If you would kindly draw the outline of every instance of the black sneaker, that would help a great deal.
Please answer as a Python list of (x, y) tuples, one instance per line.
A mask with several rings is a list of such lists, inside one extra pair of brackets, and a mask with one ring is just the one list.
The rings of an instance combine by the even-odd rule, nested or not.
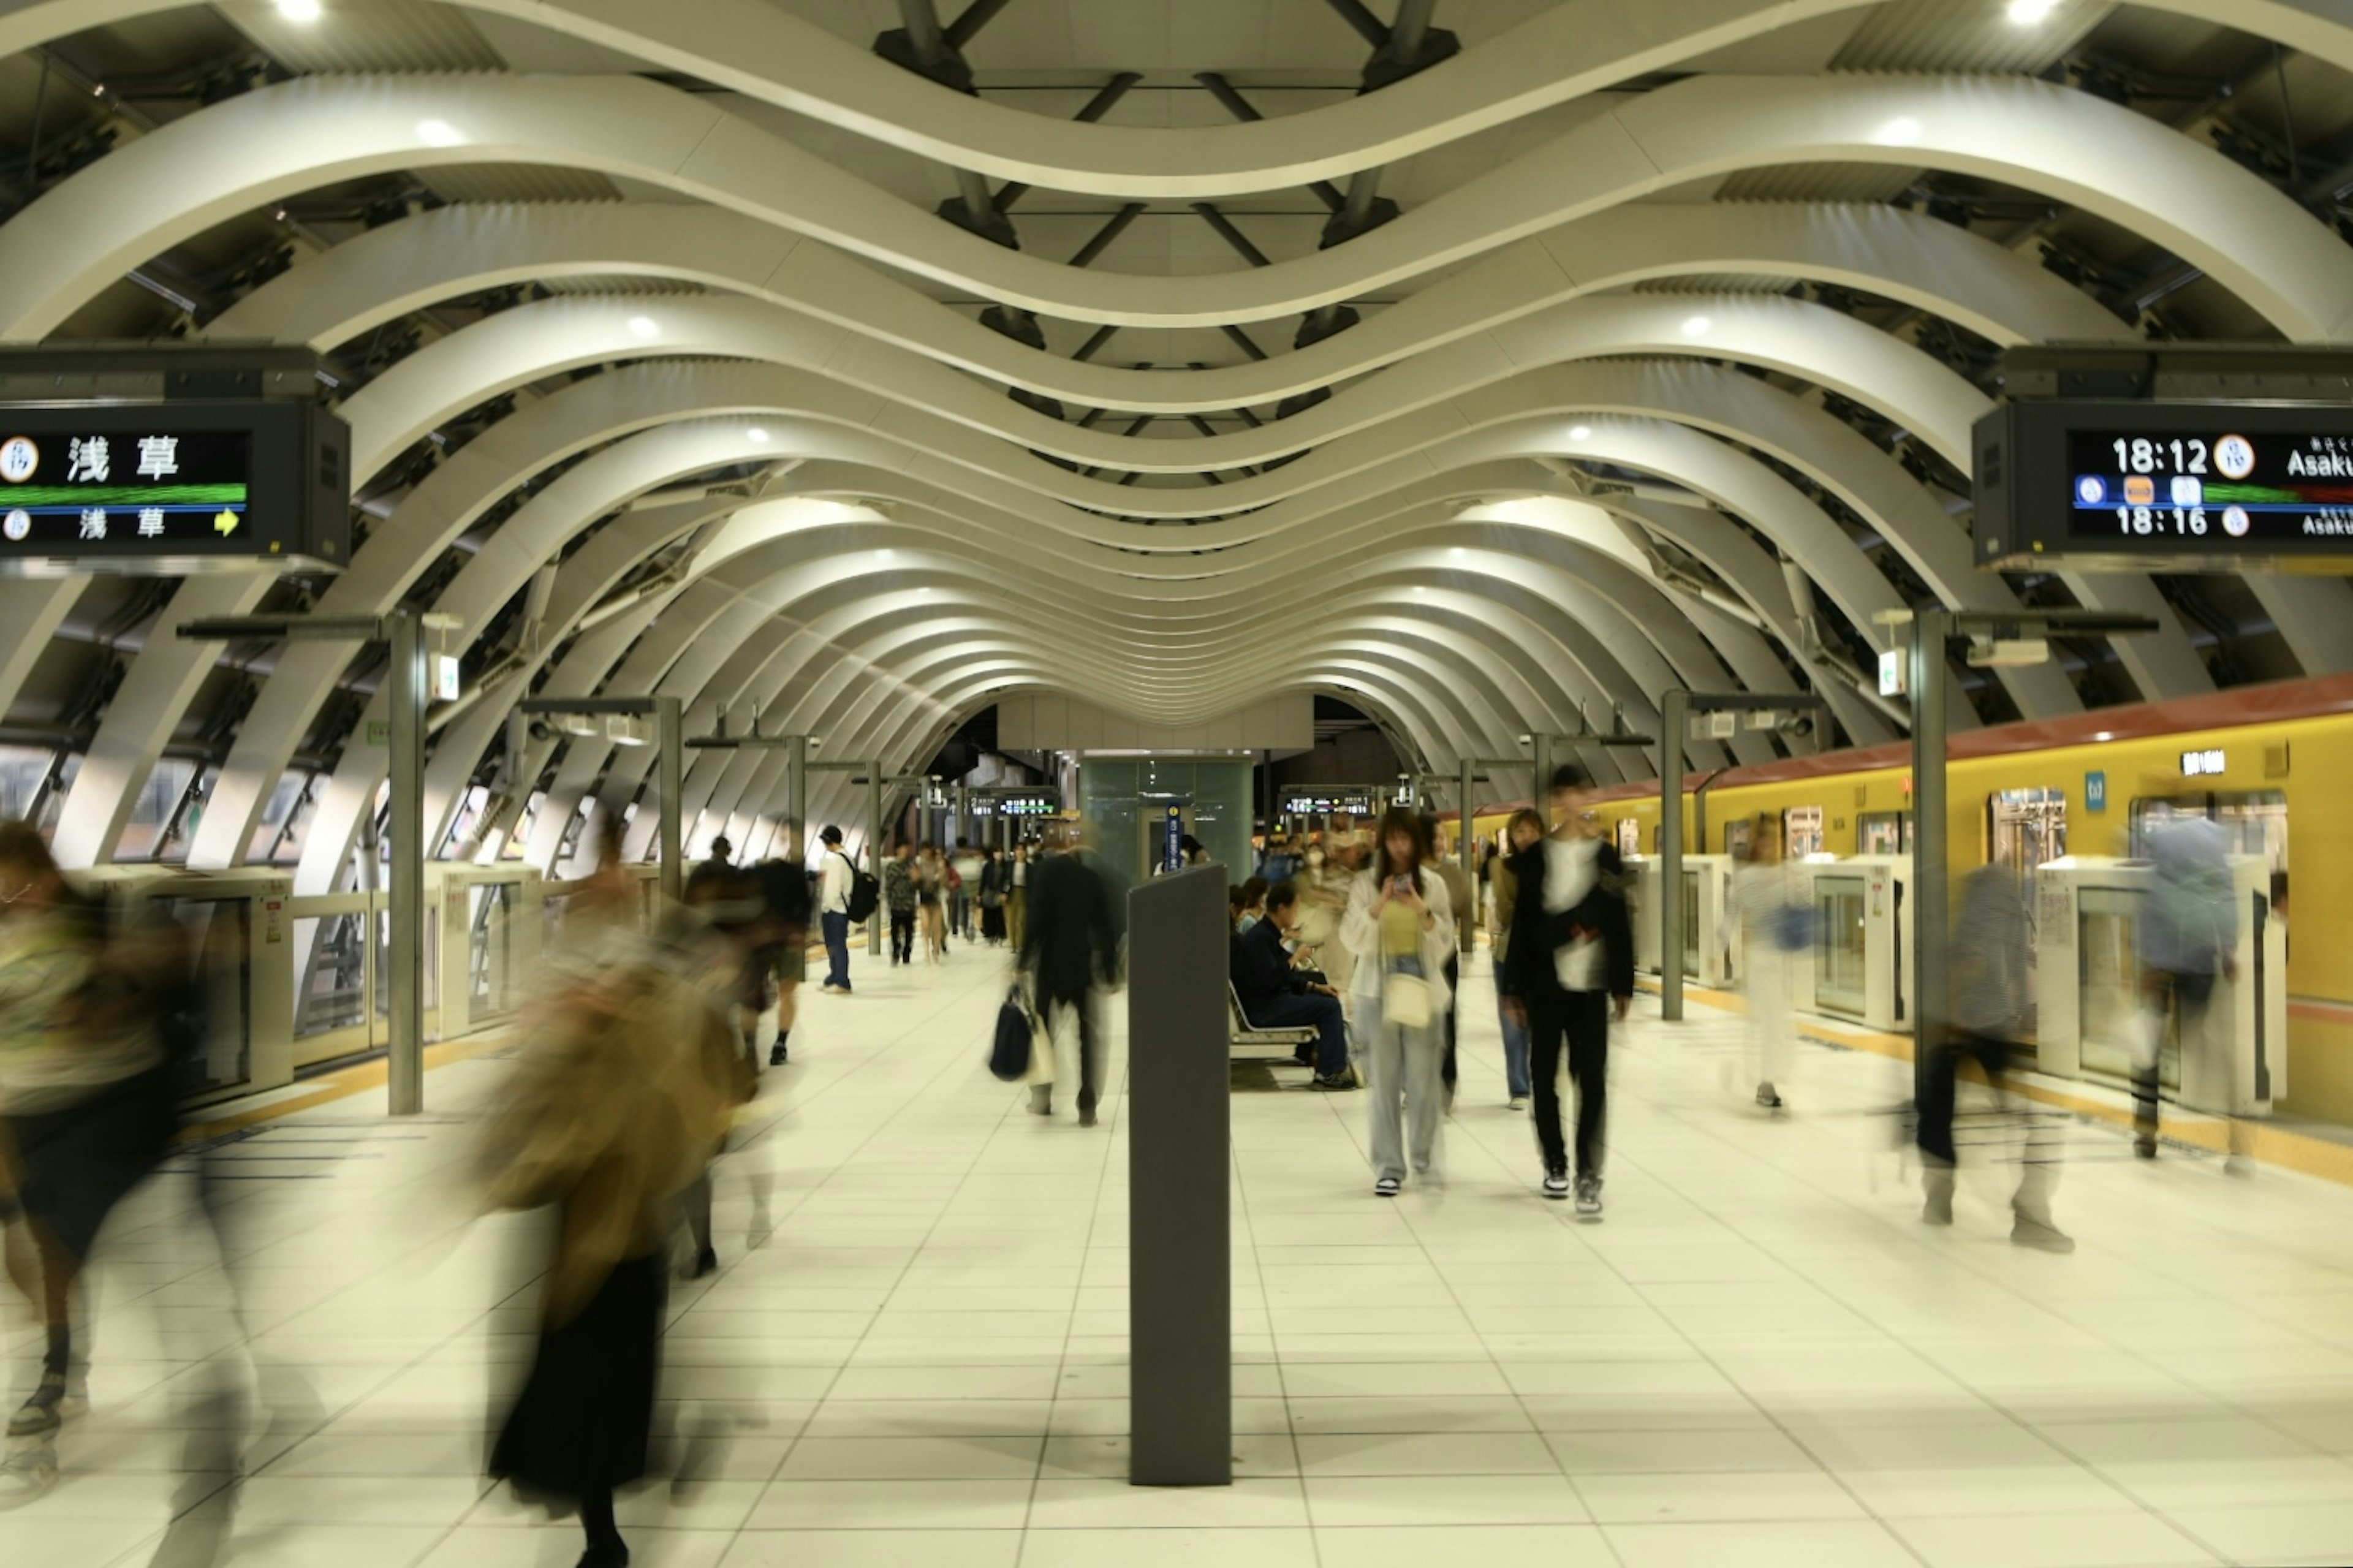
[(1570, 1197), (1571, 1183), (1565, 1171), (1553, 1171), (1546, 1173), (1543, 1180), (1542, 1188), (1543, 1196), (1547, 1199), (1564, 1201)]
[(778, 1067), (786, 1065), (788, 1060), (788, 1051), (786, 1043), (780, 1038), (772, 1047), (769, 1058), (769, 1067)]
[(1314, 1089), (1335, 1092), (1353, 1091), (1359, 1087), (1353, 1073), (1345, 1068), (1329, 1075), (1317, 1074), (1311, 1082)]

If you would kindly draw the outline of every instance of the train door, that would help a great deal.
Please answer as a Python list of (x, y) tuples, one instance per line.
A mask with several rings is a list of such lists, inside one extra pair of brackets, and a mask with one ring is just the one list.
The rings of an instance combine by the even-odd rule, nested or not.
[(1622, 858), (1631, 858), (1641, 853), (1640, 820), (1632, 817), (1624, 817), (1618, 820), (1615, 835), (1617, 849)]
[(2067, 831), (2064, 791), (2053, 788), (2026, 788), (1997, 792), (1989, 797), (1989, 862), (2008, 866), (2023, 888), (2032, 868), (2066, 855)]

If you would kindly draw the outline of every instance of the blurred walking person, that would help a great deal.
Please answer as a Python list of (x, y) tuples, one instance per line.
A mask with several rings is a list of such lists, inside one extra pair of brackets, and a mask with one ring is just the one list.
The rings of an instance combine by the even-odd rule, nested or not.
[(1784, 857), (1784, 826), (1778, 813), (1762, 812), (1756, 816), (1747, 860), (1733, 876), (1729, 921), (1738, 931), (1741, 946), (1740, 973), (1748, 1005), (1746, 1059), (1757, 1105), (1777, 1112), (1785, 1107), (1778, 1089), (1791, 1081), (1798, 1047), (1792, 1000), (1799, 964), (1806, 963), (1814, 941), (1814, 913), (1808, 885)]
[(497, 1436), (490, 1473), (554, 1511), (576, 1511), (587, 1540), (580, 1568), (619, 1568), (629, 1559), (614, 1515), (615, 1492), (647, 1475), (668, 1287), (667, 1253), (681, 1195), (698, 1178), (724, 1134), (733, 1108), (749, 1096), (749, 1068), (730, 1022), (683, 971), (694, 962), (681, 915), (668, 915), (664, 940), (608, 948), (594, 970), (574, 969), (537, 1017), (484, 1139), (483, 1158), (491, 1204), (512, 1209), (554, 1208), (554, 1235), (540, 1335), (528, 1379)]
[(913, 963), (913, 942), (919, 906), (918, 877), (912, 844), (903, 840), (897, 845), (882, 873), (882, 890), (890, 921), (891, 963), (894, 967)]
[(1567, 1199), (1571, 1191), (1568, 1150), (1564, 1142), (1558, 1083), (1564, 1053), (1577, 1099), (1575, 1197), (1579, 1218), (1599, 1220), (1606, 1147), (1609, 1024), (1627, 1017), (1633, 984), (1633, 955), (1621, 861), (1615, 847), (1600, 839), (1585, 806), (1589, 778), (1573, 763), (1556, 768), (1549, 788), (1554, 830), (1512, 862), (1517, 887), (1514, 928), (1507, 945), (1510, 1005), (1527, 1020), (1535, 1130), (1545, 1167), (1542, 1190), (1547, 1199)]
[(1397, 1196), (1410, 1167), (1416, 1176), (1428, 1175), (1433, 1167), (1441, 1094), (1442, 1012), (1452, 1005), (1442, 976), (1455, 941), (1454, 917), (1445, 883), (1430, 863), (1430, 845), (1424, 820), (1409, 808), (1395, 807), (1382, 820), (1371, 867), (1355, 879), (1339, 937), (1354, 956), (1352, 984), (1357, 1030), (1369, 1060), (1370, 1141), (1376, 1195)]
[(1024, 843), (1014, 849), (1008, 860), (1006, 910), (1008, 942), (1017, 952), (1024, 942), (1029, 874), (1031, 868), (1031, 856), (1029, 847)]
[(1009, 867), (1001, 849), (992, 847), (983, 866), (978, 886), (978, 900), (981, 910), (981, 938), (992, 946), (1003, 943), (1007, 939), (1006, 904), (1010, 889)]
[(916, 862), (915, 876), (919, 918), (925, 948), (926, 964), (938, 963), (946, 952), (944, 904), (946, 897), (946, 873), (938, 847), (926, 845)]
[(0, 1458), (0, 1507), (20, 1504), (44, 1494), (57, 1479), (56, 1437), (63, 1423), (87, 1407), (87, 1346), (77, 1351), (72, 1327), (79, 1278), (110, 1212), (159, 1163), (174, 1130), (174, 1092), (152, 1016), (129, 977), (109, 966), (101, 911), (69, 889), (37, 829), (17, 821), (0, 826), (0, 1208), (7, 1216), (6, 1264), (10, 1277), (31, 1302), (43, 1331), (41, 1371), (33, 1393), (7, 1423), (5, 1458)]
[(2004, 866), (1988, 864), (1967, 877), (1951, 937), (1949, 963), (1952, 1038), (1930, 1049), (1922, 1063), (1918, 1104), (1918, 1143), (1923, 1157), (1926, 1224), (1952, 1225), (1957, 1152), (1954, 1130), (1957, 1103), (1957, 1069), (1963, 1058), (1976, 1061), (2003, 1109), (2021, 1119), (2027, 1131), (2020, 1179), (2013, 1196), (2012, 1243), (2054, 1252), (2072, 1252), (2075, 1244), (2052, 1221), (2049, 1201), (2057, 1178), (2060, 1150), (2056, 1119), (2011, 1094), (2008, 1071), (2027, 1009), (2029, 948), (2027, 910), (2013, 872)]
[[(1427, 826), (1426, 835), (1433, 845), (1432, 868), (1443, 882), (1457, 922), (1457, 941), (1447, 955), (1441, 980), (1449, 996), (1459, 995), (1462, 940), (1476, 924), (1477, 893), (1472, 878), (1449, 853), (1445, 837), (1437, 830), (1433, 818)], [(1459, 1009), (1449, 1006), (1443, 1019), (1443, 1049), (1440, 1071), (1444, 1107), (1451, 1113), (1457, 1090), (1458, 1070)]]
[[(2203, 1047), (2217, 980), (2236, 984), (2239, 916), (2230, 880), (2228, 836), (2219, 824), (2200, 815), (2158, 819), (2147, 844), (2156, 874), (2134, 922), (2142, 990), (2132, 1081), (2135, 1110), (2135, 1153), (2152, 1160), (2158, 1153), (2162, 1048), (2169, 1023), (2183, 1058)], [(2231, 1158), (2239, 1157), (2236, 1122), (2232, 1123)]]
[[(1490, 857), (1487, 873), (1493, 910), (1491, 942), (1491, 967), (1496, 992), (1511, 1110), (1525, 1110), (1531, 1092), (1528, 1026), (1525, 1011), (1511, 1005), (1506, 973), (1511, 931), (1519, 888), (1506, 857)], [(1542, 816), (1533, 808), (1522, 808), (1510, 818), (1505, 830), (1513, 856), (1524, 855), (1546, 836)]]
[[(1048, 855), (1032, 868), (1025, 940), (1016, 964), (1029, 979), (1036, 1007), (1052, 1038), (1060, 1015), (1075, 1012), (1079, 1044), (1079, 1088), (1076, 1103), (1081, 1126), (1095, 1126), (1103, 1059), (1093, 993), (1116, 983), (1118, 935), (1108, 881), (1079, 855), (1069, 825), (1056, 825)], [(1050, 1115), (1051, 1086), (1032, 1087), (1032, 1110)]]

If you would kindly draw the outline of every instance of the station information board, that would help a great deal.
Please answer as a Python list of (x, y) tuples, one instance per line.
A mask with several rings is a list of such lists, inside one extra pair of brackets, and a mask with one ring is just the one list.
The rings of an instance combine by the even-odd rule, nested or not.
[(350, 555), (348, 430), (338, 418), (303, 401), (233, 403), (92, 403), (43, 405), (0, 405), (0, 575), (54, 575), (75, 571), (182, 574), (228, 570), (340, 571)]
[(2353, 406), (2229, 403), (2022, 401), (2008, 405), (1979, 422), (1974, 434), (1978, 564), (2000, 569), (2061, 564), (2094, 570), (2215, 572), (2242, 569), (2353, 574)]
[(1378, 811), (1377, 792), (1369, 788), (1349, 788), (1337, 790), (1285, 792), (1282, 799), (1282, 813), (1292, 816), (1370, 816)]
[(976, 796), (972, 799), (970, 808), (973, 815), (1030, 817), (1048, 817), (1060, 815), (1062, 808), (1059, 794), (1041, 793), (1034, 795), (1001, 796)]

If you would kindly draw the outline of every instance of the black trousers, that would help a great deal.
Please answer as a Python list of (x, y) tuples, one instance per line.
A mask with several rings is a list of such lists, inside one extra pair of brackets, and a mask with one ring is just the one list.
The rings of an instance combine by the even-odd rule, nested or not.
[[(1458, 1077), (1457, 1044), (1459, 1006), (1451, 1006), (1446, 1009), (1444, 1020), (1444, 1050), (1441, 1064), (1441, 1081), (1448, 1092), (1454, 1090)], [(1460, 994), (1460, 953), (1449, 957), (1443, 972), (1450, 996)]]
[(2011, 1049), (2006, 1042), (1962, 1033), (1947, 1045), (1931, 1049), (1923, 1064), (1917, 1085), (1917, 1144), (1923, 1154), (1951, 1166), (1957, 1162), (1953, 1131), (1957, 1095), (1957, 1072), (1962, 1058), (1976, 1059), (1988, 1080), (1997, 1090), (2001, 1090)]
[(904, 910), (892, 909), (890, 916), (892, 962), (895, 963), (912, 963), (915, 931), (916, 914), (913, 909)]
[(1577, 1100), (1575, 1143), (1576, 1169), (1580, 1177), (1600, 1178), (1606, 1148), (1609, 997), (1604, 992), (1567, 992), (1550, 988), (1529, 1000), (1530, 1057), (1534, 1095), (1533, 1120), (1547, 1173), (1569, 1170), (1561, 1114), (1559, 1076), (1564, 1050)]
[[(2160, 1041), (2169, 1015), (2178, 1036), (2193, 1042), (2201, 1037), (2216, 978), (2213, 973), (2179, 973), (2153, 969), (2144, 974), (2142, 1005), (2157, 1015), (2151, 1024), (2159, 1033)], [(2158, 1129), (2161, 1095), (2161, 1046), (2146, 1067), (2136, 1066), (2131, 1078), (2137, 1134), (2152, 1138)]]

